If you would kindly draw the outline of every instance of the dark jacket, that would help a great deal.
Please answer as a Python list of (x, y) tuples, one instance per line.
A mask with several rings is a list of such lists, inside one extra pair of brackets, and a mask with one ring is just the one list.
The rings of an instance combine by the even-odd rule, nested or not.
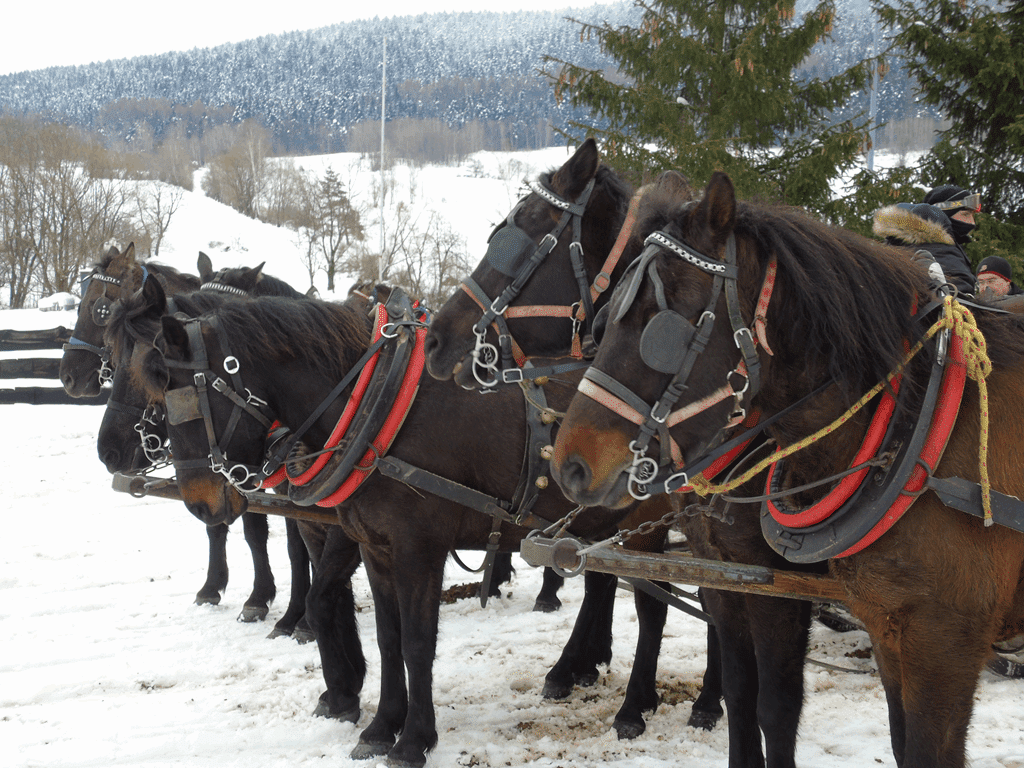
[(893, 205), (878, 210), (874, 215), (873, 232), (891, 244), (905, 246), (913, 250), (924, 250), (931, 254), (943, 270), (946, 281), (956, 286), (960, 294), (974, 295), (976, 280), (968, 258), (960, 246), (955, 243), (952, 233), (938, 222), (921, 218), (906, 207)]

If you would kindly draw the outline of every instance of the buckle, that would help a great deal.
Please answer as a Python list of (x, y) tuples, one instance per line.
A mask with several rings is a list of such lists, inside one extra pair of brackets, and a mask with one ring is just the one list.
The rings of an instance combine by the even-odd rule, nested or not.
[(518, 383), (524, 381), (524, 374), (522, 368), (514, 368), (512, 369), (505, 369), (501, 371), (501, 374), (503, 383)]

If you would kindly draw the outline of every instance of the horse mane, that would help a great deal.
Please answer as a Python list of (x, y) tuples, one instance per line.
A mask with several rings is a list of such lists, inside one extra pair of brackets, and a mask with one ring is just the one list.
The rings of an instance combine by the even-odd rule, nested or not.
[(347, 304), (312, 300), (297, 300), (280, 297), (268, 296), (239, 301), (225, 302), (207, 314), (216, 316), (226, 337), (230, 339), (231, 353), (242, 360), (256, 361), (262, 365), (302, 358), (312, 365), (316, 373), (332, 379), (340, 379), (355, 363), (370, 344), (371, 323), (364, 313)]
[[(276, 296), (297, 299), (306, 299), (305, 295), (283, 280), (274, 276), (261, 272), (258, 281), (258, 288), (255, 293), (262, 296)], [(239, 278), (250, 270), (242, 267), (231, 267), (219, 270), (209, 282), (233, 286), (239, 285)]]
[[(913, 317), (912, 307), (921, 307), (934, 297), (926, 272), (907, 258), (906, 251), (819, 221), (801, 209), (786, 206), (738, 202), (736, 216), (736, 234), (753, 239), (760, 256), (760, 275), (764, 273), (770, 254), (778, 258), (777, 297), (772, 302), (770, 332), (790, 337), (775, 352), (786, 349), (803, 359), (788, 364), (821, 365), (848, 394), (863, 391), (883, 380), (904, 358), (908, 346), (916, 343), (928, 328)], [(990, 340), (989, 349), (996, 348), (992, 362), (1006, 366), (1024, 358), (1023, 319), (977, 312), (979, 326)]]

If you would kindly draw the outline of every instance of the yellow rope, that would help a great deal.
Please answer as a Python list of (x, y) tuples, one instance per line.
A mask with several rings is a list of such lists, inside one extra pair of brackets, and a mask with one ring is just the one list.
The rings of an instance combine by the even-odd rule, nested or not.
[(713, 484), (700, 474), (690, 481), (694, 491), (701, 496), (727, 492), (743, 484), (772, 464), (793, 454), (814, 443), (843, 425), (883, 389), (886, 383), (898, 375), (922, 348), (925, 342), (946, 327), (962, 339), (968, 376), (977, 382), (979, 390), (981, 431), (979, 453), (983, 508), (986, 526), (992, 525), (990, 487), (987, 465), (988, 423), (987, 390), (985, 379), (991, 370), (991, 362), (988, 358), (984, 336), (977, 327), (975, 319), (970, 311), (950, 296), (944, 298), (944, 314), (927, 332), (924, 338), (910, 350), (899, 365), (887, 377), (864, 395), (849, 409), (834, 421), (811, 435), (767, 457), (742, 474), (723, 484)]

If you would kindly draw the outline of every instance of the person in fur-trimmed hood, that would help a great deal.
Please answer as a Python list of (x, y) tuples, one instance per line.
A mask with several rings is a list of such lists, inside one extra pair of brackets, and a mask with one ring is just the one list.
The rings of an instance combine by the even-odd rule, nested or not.
[(873, 232), (890, 244), (906, 247), (916, 252), (924, 251), (931, 256), (942, 270), (945, 281), (955, 285), (960, 295), (973, 295), (975, 288), (975, 277), (969, 261), (964, 251), (955, 241), (950, 220), (943, 211), (933, 205), (900, 203), (879, 209), (874, 215)]

